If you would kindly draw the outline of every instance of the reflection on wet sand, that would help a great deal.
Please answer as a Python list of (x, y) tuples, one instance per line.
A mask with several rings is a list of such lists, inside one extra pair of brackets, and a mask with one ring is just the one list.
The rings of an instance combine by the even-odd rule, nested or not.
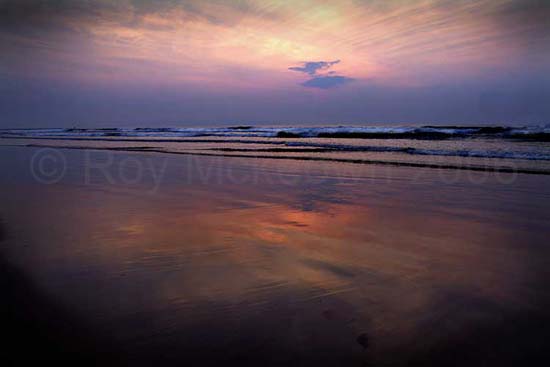
[[(268, 183), (244, 186), (233, 182), (192, 184), (168, 183), (158, 193), (147, 195), (138, 189), (84, 186), (68, 182), (50, 186), (19, 186), (19, 190), (1, 196), (12, 234), (1, 250), (45, 293), (86, 321), (100, 335), (107, 335), (131, 363), (199, 361), (204, 364), (222, 361), (287, 365), (334, 364), (460, 364), (513, 363), (540, 355), (548, 329), (546, 278), (548, 251), (544, 245), (548, 198), (531, 191), (532, 180), (513, 189), (495, 182), (477, 186), (464, 182), (453, 186), (426, 182), (424, 186), (406, 186), (397, 178), (380, 186), (380, 181), (325, 180), (320, 183), (294, 181), (291, 185)], [(530, 177), (540, 188), (546, 178)], [(186, 163), (174, 157), (175, 171)], [(287, 165), (288, 173), (299, 174), (299, 168)], [(525, 337), (520, 342), (512, 336), (520, 331)], [(499, 194), (508, 198), (495, 203)]]

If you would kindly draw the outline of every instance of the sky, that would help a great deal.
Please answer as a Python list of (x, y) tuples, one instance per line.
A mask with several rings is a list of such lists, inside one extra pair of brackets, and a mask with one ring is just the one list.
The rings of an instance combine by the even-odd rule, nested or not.
[(295, 0), (291, 1), (253, 0), (119, 0), (0, 0), (0, 127), (189, 126), (241, 124), (283, 125), (408, 124), (550, 124), (550, 0)]

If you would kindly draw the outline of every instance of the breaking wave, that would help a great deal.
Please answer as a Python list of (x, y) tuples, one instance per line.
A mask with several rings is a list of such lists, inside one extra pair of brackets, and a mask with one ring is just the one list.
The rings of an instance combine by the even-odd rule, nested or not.
[(518, 139), (536, 141), (550, 141), (550, 126), (546, 125), (540, 126), (517, 127), (499, 126), (462, 126), (380, 127), (359, 127), (349, 126), (327, 127), (258, 127), (240, 126), (209, 128), (89, 128), (21, 129), (8, 129), (0, 130), (0, 136), (49, 137), (148, 137), (167, 138), (190, 137), (254, 137), (277, 138), (329, 138), (336, 139), (340, 138), (367, 139), (412, 139), (429, 140), (446, 139), (485, 138)]

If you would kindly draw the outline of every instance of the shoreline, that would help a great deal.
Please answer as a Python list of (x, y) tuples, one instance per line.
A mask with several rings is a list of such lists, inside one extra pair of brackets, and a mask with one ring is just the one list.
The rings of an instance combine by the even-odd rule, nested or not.
[(153, 153), (164, 154), (214, 157), (231, 157), (240, 158), (263, 159), (286, 160), (309, 161), (344, 163), (387, 166), (437, 169), (466, 171), (485, 172), (538, 175), (550, 175), (550, 171), (517, 168), (482, 166), (466, 166), (443, 164), (420, 163), (361, 159), (344, 159), (320, 157), (296, 156), (255, 155), (194, 152), (185, 152), (164, 150), (153, 147), (109, 147), (75, 146), (43, 145), (34, 144), (15, 145), (1, 145), (8, 147), (41, 148), (76, 150), (86, 150), (105, 151), (128, 152)]

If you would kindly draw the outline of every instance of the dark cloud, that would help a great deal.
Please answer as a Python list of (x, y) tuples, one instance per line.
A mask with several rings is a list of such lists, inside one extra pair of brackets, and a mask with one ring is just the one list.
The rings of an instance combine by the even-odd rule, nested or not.
[(548, 28), (550, 25), (550, 2), (547, 0), (514, 0), (503, 5), (493, 16), (497, 19), (503, 22), (503, 25), (508, 26), (516, 24), (522, 26), (528, 26), (528, 30), (542, 33), (547, 36), (550, 35), (550, 29)]
[(548, 54), (548, 45), (550, 42), (550, 1), (546, 0), (514, 0), (501, 7), (496, 13), (492, 14), (492, 20), (504, 30), (508, 31), (511, 38), (519, 42), (518, 45), (524, 47), (525, 54), (537, 54), (542, 52)]
[(34, 25), (44, 25), (44, 23), (55, 23), (59, 18), (66, 17), (74, 18), (93, 17), (103, 15), (108, 11), (114, 11), (120, 7), (113, 3), (89, 1), (79, 1), (59, 0), (55, 1), (27, 0), (5, 0), (0, 2), (0, 24), (5, 28), (25, 25), (29, 26)]
[(324, 75), (322, 76), (316, 76), (309, 80), (301, 84), (302, 86), (311, 88), (328, 89), (350, 83), (356, 79), (343, 76), (330, 76)]
[[(83, 22), (91, 23), (105, 21), (120, 23), (133, 17), (133, 12), (129, 10), (128, 5), (122, 2), (59, 0), (55, 1), (37, 0), (0, 0), (0, 35), (15, 36), (14, 42), (23, 38), (30, 40), (40, 40), (46, 42), (54, 40), (59, 36), (64, 37), (70, 37), (83, 32), (83, 27), (78, 26)], [(0, 44), (0, 50), (6, 45)]]
[[(199, 18), (214, 24), (232, 24), (240, 19), (226, 18), (223, 13), (214, 13), (204, 10), (201, 6), (204, 1), (190, 0), (131, 0), (121, 1), (99, 0), (0, 0), (0, 32), (5, 31), (16, 33), (24, 32), (34, 28), (47, 33), (51, 28), (55, 29), (68, 19), (73, 23), (80, 21), (102, 21), (106, 20), (126, 25), (140, 25), (140, 19), (146, 14), (162, 14), (175, 9), (181, 9), (187, 12), (184, 16), (191, 20)], [(246, 14), (258, 14), (257, 10), (246, 0), (236, 0), (229, 2), (225, 0), (207, 0), (210, 4), (227, 6)]]
[(316, 75), (319, 71), (326, 70), (336, 64), (340, 62), (340, 60), (336, 60), (334, 61), (324, 61), (308, 62), (304, 62), (302, 67), (290, 67), (289, 70), (306, 73), (310, 75)]

